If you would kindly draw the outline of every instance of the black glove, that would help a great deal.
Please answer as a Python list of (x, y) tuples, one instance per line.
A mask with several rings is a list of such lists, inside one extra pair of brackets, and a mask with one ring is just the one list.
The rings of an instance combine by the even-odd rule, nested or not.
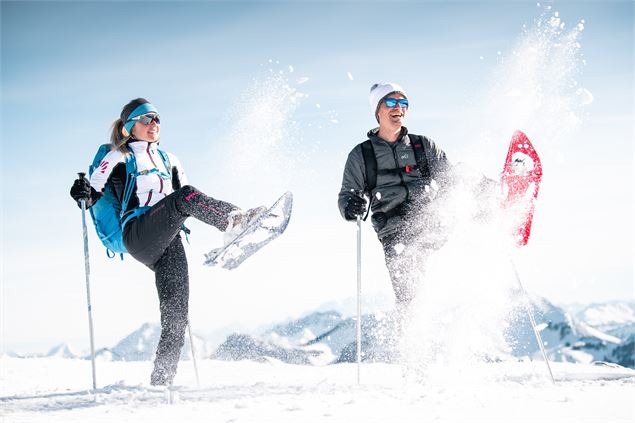
[(366, 199), (357, 195), (350, 195), (347, 200), (345, 208), (345, 218), (348, 220), (355, 220), (359, 216), (363, 216), (366, 210)]
[(91, 197), (91, 194), (93, 190), (91, 186), (89, 181), (84, 177), (75, 180), (70, 190), (70, 196), (79, 204), (82, 199), (88, 203)]

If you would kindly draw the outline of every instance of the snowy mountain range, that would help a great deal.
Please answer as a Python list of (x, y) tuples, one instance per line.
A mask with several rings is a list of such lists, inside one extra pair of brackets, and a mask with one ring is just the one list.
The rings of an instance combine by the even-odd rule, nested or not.
[[(635, 352), (632, 348), (633, 340), (628, 336), (615, 336), (592, 326), (578, 317), (580, 314), (574, 316), (543, 299), (534, 300), (534, 313), (538, 324), (543, 323), (541, 333), (545, 348), (550, 359), (554, 361), (579, 362), (590, 363), (594, 361), (602, 361), (614, 363), (629, 367), (633, 367), (633, 356)], [(528, 319), (520, 315), (512, 325), (507, 338), (511, 339), (512, 352), (514, 356), (536, 356), (539, 350)], [(603, 322), (609, 323), (616, 328), (621, 328), (618, 322), (624, 321), (621, 313), (616, 314), (614, 320), (606, 312)], [(632, 352), (628, 354), (629, 342)], [(628, 307), (628, 302), (619, 308)]]
[[(157, 323), (144, 323), (142, 326), (125, 337), (114, 346), (110, 348), (101, 348), (95, 352), (96, 358), (109, 361), (144, 361), (153, 360), (155, 351), (160, 337), (160, 325)], [(74, 358), (90, 359), (90, 354), (85, 352), (81, 353), (75, 350), (67, 344), (63, 343), (54, 347), (47, 353), (38, 356), (45, 357)], [(197, 357), (209, 357), (213, 350), (212, 346), (202, 337), (193, 333), (194, 343), (194, 349)], [(191, 347), (189, 337), (186, 336), (185, 343), (182, 350), (181, 359), (186, 360), (191, 359)], [(13, 356), (19, 356), (15, 354), (10, 354)]]
[[(532, 300), (534, 313), (548, 357), (554, 361), (590, 363), (600, 361), (613, 363), (633, 368), (635, 359), (635, 314), (631, 315), (626, 310), (633, 310), (635, 303), (618, 302), (589, 306), (575, 316), (544, 299), (537, 298)], [(312, 313), (297, 320), (275, 325), (258, 335), (232, 335), (219, 348), (214, 358), (234, 360), (269, 357), (290, 363), (326, 364), (340, 362), (352, 362), (356, 360), (355, 327), (355, 318), (344, 318), (338, 311)], [(396, 355), (395, 320), (390, 313), (362, 315), (362, 349), (364, 361), (379, 362), (391, 362)], [(509, 323), (505, 336), (513, 357), (537, 357), (541, 354), (526, 313), (519, 312)], [(592, 310), (602, 310), (602, 328), (611, 330), (603, 331), (582, 320)]]
[(64, 343), (56, 346), (51, 349), (46, 355), (46, 357), (69, 358), (76, 358), (80, 356), (80, 353), (74, 350), (70, 345)]
[[(339, 311), (314, 311), (296, 320), (275, 324), (257, 333), (232, 333), (219, 345), (214, 345), (203, 337), (194, 334), (196, 357), (236, 361), (246, 359), (259, 361), (273, 359), (292, 364), (324, 365), (341, 362), (354, 362), (356, 358), (356, 325), (354, 317), (344, 317)], [(590, 363), (600, 361), (618, 364), (626, 367), (635, 368), (635, 302), (615, 302), (585, 306), (574, 313), (568, 312), (544, 299), (536, 298), (532, 300), (533, 311), (549, 358), (554, 361)], [(391, 312), (362, 315), (362, 360), (372, 362), (393, 362), (396, 352), (395, 320)], [(116, 361), (152, 361), (161, 330), (158, 324), (146, 323), (111, 348), (102, 348), (95, 353), (100, 359)], [(528, 319), (524, 313), (519, 313), (509, 323), (505, 336), (512, 357), (538, 357), (539, 349)], [(69, 358), (87, 358), (64, 343), (50, 350), (45, 356)], [(186, 360), (191, 358), (190, 337), (186, 337), (181, 357)]]
[(635, 302), (626, 302), (615, 301), (606, 303), (595, 303), (583, 307), (576, 312), (576, 317), (581, 320), (594, 327), (603, 331), (610, 331), (635, 322)]

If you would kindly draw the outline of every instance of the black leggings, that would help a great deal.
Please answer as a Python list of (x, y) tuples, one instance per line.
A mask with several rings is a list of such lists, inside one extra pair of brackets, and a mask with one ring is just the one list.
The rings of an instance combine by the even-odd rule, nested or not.
[(137, 260), (147, 266), (155, 272), (155, 281), (160, 304), (161, 324), (161, 335), (157, 350), (151, 380), (153, 385), (164, 385), (171, 384), (176, 371), (188, 321), (189, 284), (187, 259), (179, 233), (185, 220), (191, 216), (224, 231), (228, 224), (228, 214), (237, 207), (229, 203), (214, 199), (205, 195), (192, 186), (186, 185), (171, 194), (156, 204), (144, 214), (128, 223), (124, 230), (124, 242), (129, 253)]

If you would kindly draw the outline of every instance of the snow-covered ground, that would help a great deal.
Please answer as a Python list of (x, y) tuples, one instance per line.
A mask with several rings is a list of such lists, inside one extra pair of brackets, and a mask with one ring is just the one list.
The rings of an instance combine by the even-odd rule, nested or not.
[(201, 387), (197, 388), (192, 362), (182, 361), (175, 384), (182, 386), (169, 402), (169, 392), (147, 385), (152, 362), (120, 362), (98, 361), (97, 366), (98, 391), (91, 392), (90, 360), (54, 358), (21, 358), (1, 357), (0, 361), (2, 390), (0, 404), (2, 422), (119, 422), (386, 422), (629, 422), (635, 421), (635, 370), (573, 363), (552, 363), (558, 384), (552, 386), (542, 362), (489, 363), (476, 367), (435, 372), (434, 377), (418, 380), (410, 375), (404, 378), (401, 366), (393, 364), (362, 364), (361, 385), (357, 385), (357, 368), (355, 364), (341, 364), (325, 366), (302, 366), (285, 364), (274, 360), (230, 362), (211, 360), (198, 361)]

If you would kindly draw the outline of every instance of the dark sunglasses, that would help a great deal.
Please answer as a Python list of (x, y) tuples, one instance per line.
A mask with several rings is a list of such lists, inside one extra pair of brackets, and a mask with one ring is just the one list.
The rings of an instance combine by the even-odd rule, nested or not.
[(384, 102), (387, 107), (391, 108), (395, 108), (398, 104), (403, 108), (408, 108), (409, 103), (407, 99), (402, 99), (386, 98), (388, 99), (384, 99)]
[(160, 116), (157, 114), (143, 114), (145, 115), (138, 116), (131, 119), (130, 120), (134, 121), (138, 121), (144, 125), (148, 125), (152, 122), (156, 122), (156, 124), (160, 124)]

